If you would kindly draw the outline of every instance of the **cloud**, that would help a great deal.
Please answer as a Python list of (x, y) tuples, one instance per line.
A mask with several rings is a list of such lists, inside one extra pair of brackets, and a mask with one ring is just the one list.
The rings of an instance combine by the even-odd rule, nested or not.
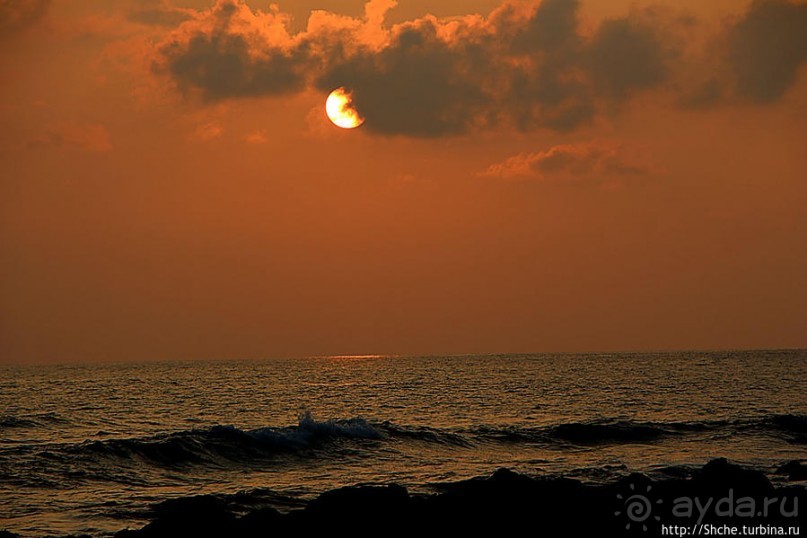
[(46, 13), (52, 0), (0, 0), (0, 39), (14, 33), (22, 30), (38, 22)]
[[(674, 77), (688, 61), (685, 43), (675, 37), (674, 27), (692, 23), (687, 17), (648, 8), (604, 21), (587, 32), (580, 27), (578, 0), (544, 0), (539, 3), (504, 3), (487, 15), (440, 18), (429, 15), (386, 27), (385, 14), (397, 4), (394, 0), (371, 0), (360, 19), (321, 11), (312, 12), (305, 30), (290, 34), (290, 18), (273, 5), (268, 11), (254, 10), (240, 0), (217, 0), (211, 8), (192, 12), (192, 17), (173, 29), (157, 47), (152, 71), (169, 79), (183, 95), (212, 102), (235, 98), (284, 95), (314, 88), (324, 93), (342, 85), (352, 89), (357, 110), (367, 118), (365, 129), (375, 133), (426, 138), (461, 134), (476, 129), (502, 125), (524, 130), (572, 131), (593, 122), (603, 110), (615, 110), (638, 95), (660, 88), (684, 87)], [(757, 0), (726, 36), (732, 52), (720, 61), (732, 67), (737, 76), (737, 92), (756, 101), (776, 100), (792, 85), (805, 54), (802, 14), (805, 6), (778, 0)], [(677, 102), (693, 107), (716, 106), (732, 98), (722, 79), (678, 97)]]
[(288, 93), (302, 88), (304, 84), (302, 66), (306, 65), (305, 51), (300, 49), (285, 51), (281, 45), (289, 39), (284, 26), (284, 17), (276, 11), (255, 13), (244, 3), (234, 0), (220, 0), (211, 8), (184, 24), (160, 47), (160, 57), (154, 65), (154, 71), (168, 74), (184, 94), (198, 92), (207, 100)]
[(249, 144), (255, 145), (264, 144), (269, 141), (265, 131), (263, 130), (258, 130), (248, 134), (244, 137), (244, 141)]
[(554, 179), (568, 180), (577, 179), (611, 180), (615, 177), (641, 177), (652, 173), (652, 167), (642, 162), (635, 151), (620, 143), (597, 141), (589, 143), (558, 145), (547, 150), (533, 153), (522, 153), (490, 166), (482, 172), (483, 176), (507, 179), (516, 178), (524, 178), (545, 180)]
[(605, 21), (599, 28), (589, 45), (587, 61), (587, 70), (597, 90), (615, 100), (624, 100), (636, 92), (656, 86), (665, 81), (668, 75), (668, 53), (657, 29), (647, 23), (635, 18), (623, 18)]
[(184, 9), (173, 6), (166, 0), (140, 0), (126, 13), (127, 17), (130, 21), (144, 25), (174, 27), (191, 18), (194, 13), (190, 10)]
[(218, 121), (210, 121), (198, 125), (192, 134), (194, 138), (200, 141), (207, 142), (220, 137), (223, 133), (223, 129)]
[(797, 4), (779, 0), (755, 0), (746, 15), (734, 26), (729, 35), (729, 64), (736, 78), (737, 91), (740, 95), (753, 101), (765, 103), (778, 100), (793, 83), (799, 67), (807, 61), (807, 4)]
[(106, 127), (100, 124), (66, 122), (51, 125), (47, 127), (42, 135), (25, 143), (17, 149), (28, 150), (33, 150), (45, 148), (59, 148), (76, 149), (91, 152), (105, 152), (112, 149), (111, 137)]
[(437, 19), (429, 17), (396, 27), (387, 45), (379, 50), (365, 49), (337, 63), (329, 63), (315, 79), (315, 87), (324, 91), (341, 86), (349, 86), (353, 91), (354, 103), (362, 116), (372, 119), (367, 127), (377, 132), (388, 134), (405, 134), (422, 137), (438, 136), (465, 132), (474, 122), (485, 123), (490, 121), (488, 115), (494, 98), (485, 86), (485, 74), (495, 69), (481, 42), (448, 39), (440, 33), (445, 30)]

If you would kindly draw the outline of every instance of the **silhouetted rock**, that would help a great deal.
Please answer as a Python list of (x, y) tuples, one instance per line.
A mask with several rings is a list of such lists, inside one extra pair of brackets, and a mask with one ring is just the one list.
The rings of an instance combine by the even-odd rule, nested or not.
[(796, 481), (807, 480), (807, 467), (801, 461), (793, 460), (779, 467), (775, 472), (778, 474), (788, 475), (789, 480)]
[(287, 519), (278, 511), (272, 508), (264, 508), (250, 512), (238, 520), (237, 528), (241, 530), (243, 538), (265, 538), (269, 530), (277, 531), (278, 529), (287, 527)]
[(155, 519), (139, 531), (122, 531), (116, 534), (116, 538), (126, 538), (131, 536), (142, 537), (194, 536), (202, 537), (229, 536), (237, 521), (236, 517), (221, 499), (211, 495), (166, 500), (154, 507)]
[(384, 516), (405, 510), (409, 507), (409, 495), (407, 489), (398, 485), (389, 485), (385, 486), (363, 486), (347, 487), (325, 492), (307, 506), (305, 510), (307, 517), (317, 518), (322, 517), (350, 517), (371, 514), (375, 516)]
[[(437, 534), (458, 535), (466, 533), (500, 535), (523, 534), (526, 528), (541, 536), (631, 536), (646, 529), (659, 536), (661, 524), (752, 524), (804, 526), (804, 515), (792, 509), (807, 502), (807, 490), (802, 487), (775, 488), (764, 475), (718, 459), (710, 462), (687, 478), (652, 480), (642, 474), (633, 474), (611, 484), (596, 485), (565, 478), (531, 477), (502, 468), (490, 476), (436, 486), (437, 494), (414, 495), (398, 485), (377, 486), (362, 485), (325, 492), (302, 508), (283, 513), (271, 508), (258, 508), (238, 517), (226, 502), (212, 495), (163, 502), (154, 508), (155, 520), (139, 531), (122, 531), (117, 538), (148, 538), (182, 536), (215, 536), (240, 537), (347, 534), (357, 536)], [(763, 518), (761, 502), (768, 497), (775, 499)], [(789, 465), (787, 472), (804, 469), (799, 465)], [(757, 503), (752, 510), (747, 503), (753, 498)], [(689, 505), (691, 514), (684, 513)]]
[(725, 492), (726, 488), (733, 488), (738, 493), (773, 493), (774, 487), (763, 473), (746, 469), (729, 462), (724, 458), (719, 458), (710, 461), (694, 474), (692, 481), (700, 494), (709, 493), (719, 495)]

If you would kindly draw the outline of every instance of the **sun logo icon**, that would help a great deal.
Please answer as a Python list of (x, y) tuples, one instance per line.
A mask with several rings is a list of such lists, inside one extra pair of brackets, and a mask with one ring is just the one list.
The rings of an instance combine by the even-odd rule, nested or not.
[[(651, 484), (647, 486), (644, 493), (635, 493), (636, 487), (632, 482), (629, 486), (632, 493), (626, 497), (619, 493), (616, 498), (624, 502), (624, 513), (629, 520), (626, 526), (626, 530), (630, 530), (633, 523), (642, 524), (642, 530), (647, 532), (647, 527), (646, 522), (651, 516), (657, 521), (661, 519), (658, 515), (652, 516), (653, 504), (661, 504), (663, 500), (659, 499), (654, 503), (647, 497), (652, 488)], [(623, 510), (617, 510), (614, 515), (619, 516), (623, 514)]]

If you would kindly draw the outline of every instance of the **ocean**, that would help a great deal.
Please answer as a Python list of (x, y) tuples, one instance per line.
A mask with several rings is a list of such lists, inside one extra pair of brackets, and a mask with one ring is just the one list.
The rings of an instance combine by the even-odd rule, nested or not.
[(256, 496), (282, 510), (293, 508), (325, 491), (357, 483), (396, 484), (427, 493), (440, 484), (490, 474), (502, 467), (530, 475), (562, 476), (600, 484), (638, 471), (649, 476), (682, 476), (718, 456), (765, 473), (775, 482), (785, 479), (774, 471), (785, 462), (807, 458), (807, 350), (753, 351), (579, 354), (535, 354), (429, 357), (375, 356), (325, 357), (283, 360), (0, 367), (0, 528), (27, 536), (82, 534), (104, 537), (124, 528), (139, 528), (148, 522), (150, 506), (169, 499), (209, 493)]

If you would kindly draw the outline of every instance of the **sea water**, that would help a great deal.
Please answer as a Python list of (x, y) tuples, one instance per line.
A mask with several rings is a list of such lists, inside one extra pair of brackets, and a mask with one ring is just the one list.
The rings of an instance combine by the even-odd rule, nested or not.
[(148, 522), (150, 505), (170, 498), (209, 493), (254, 495), (285, 509), (331, 488), (360, 483), (396, 483), (427, 493), (435, 484), (488, 474), (503, 466), (527, 474), (564, 476), (601, 483), (638, 470), (650, 475), (681, 475), (717, 456), (766, 472), (776, 481), (775, 468), (792, 459), (807, 459), (807, 351), (777, 351), (503, 355), (434, 357), (366, 356), (253, 361), (189, 362), (96, 365), (0, 367), (0, 528), (28, 535), (83, 533), (104, 536), (126, 527), (137, 528)]

